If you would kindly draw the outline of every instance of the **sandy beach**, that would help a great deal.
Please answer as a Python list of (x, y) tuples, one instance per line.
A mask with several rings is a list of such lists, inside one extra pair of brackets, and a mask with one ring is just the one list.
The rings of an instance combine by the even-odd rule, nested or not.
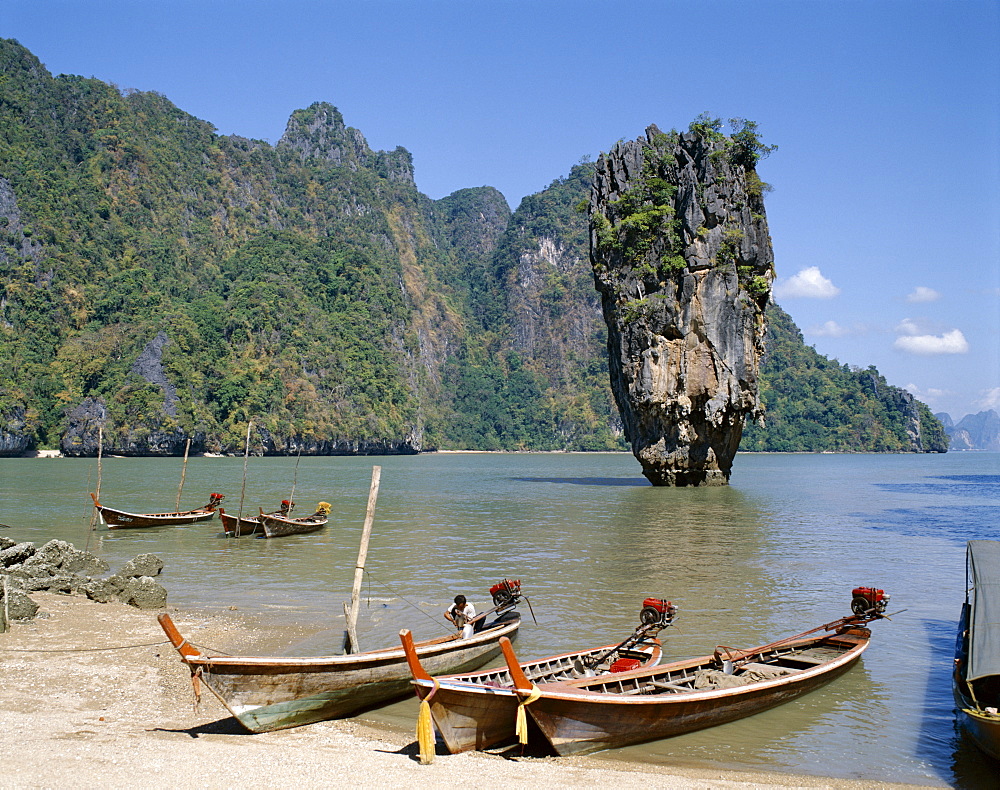
[[(389, 731), (349, 719), (259, 735), (246, 734), (207, 690), (195, 711), (188, 672), (167, 642), (153, 614), (120, 604), (98, 604), (81, 597), (35, 593), (42, 615), (0, 635), (0, 731), (5, 735), (0, 781), (3, 788), (196, 786), (214, 788), (326, 787), (331, 785), (490, 788), (650, 786), (668, 788), (900, 788), (913, 786), (767, 774), (665, 768), (586, 758), (507, 758), (483, 753), (448, 755), (440, 746), (434, 765), (420, 766), (413, 733)], [(204, 614), (169, 609), (170, 614), (194, 643), (230, 652), (267, 652), (277, 640), (295, 640), (295, 628), (266, 635), (238, 611)]]

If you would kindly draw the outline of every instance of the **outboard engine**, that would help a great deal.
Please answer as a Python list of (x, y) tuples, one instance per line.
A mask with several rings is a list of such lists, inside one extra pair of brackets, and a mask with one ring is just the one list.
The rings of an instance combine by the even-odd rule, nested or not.
[(857, 587), (852, 590), (851, 610), (856, 615), (867, 615), (875, 617), (884, 616), (890, 597), (884, 590), (870, 587)]
[(643, 626), (655, 626), (658, 628), (664, 628), (670, 625), (677, 609), (670, 601), (656, 598), (648, 598), (643, 601), (643, 605), (640, 614), (640, 621)]
[(522, 594), (520, 580), (513, 580), (505, 578), (490, 588), (490, 592), (494, 606), (492, 611), (496, 613), (496, 618), (486, 626), (484, 616), (476, 619), (477, 631), (487, 628), (492, 628), (520, 618), (520, 614), (514, 608), (523, 597), (530, 610), (530, 601)]
[(521, 596), (521, 589), (520, 580), (511, 580), (505, 578), (490, 588), (490, 593), (495, 607), (498, 614), (508, 609), (513, 607)]
[(644, 600), (640, 613), (640, 624), (628, 638), (618, 645), (600, 654), (589, 656), (581, 660), (581, 666), (592, 672), (602, 663), (614, 658), (610, 666), (610, 672), (627, 671), (638, 667), (647, 656), (640, 649), (649, 643), (661, 630), (670, 626), (678, 608), (668, 600), (650, 597)]

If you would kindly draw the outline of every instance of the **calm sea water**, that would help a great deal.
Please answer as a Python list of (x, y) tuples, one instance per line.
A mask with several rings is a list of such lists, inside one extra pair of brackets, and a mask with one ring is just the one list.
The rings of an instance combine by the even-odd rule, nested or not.
[[(293, 492), (303, 514), (322, 499), (334, 504), (330, 525), (323, 532), (271, 541), (219, 537), (220, 523), (129, 531), (92, 530), (89, 492), (98, 485), (96, 460), (0, 459), (0, 533), (39, 544), (56, 537), (100, 553), (115, 569), (136, 554), (153, 551), (166, 561), (162, 578), (172, 606), (201, 610), (234, 606), (272, 622), (319, 622), (319, 633), (286, 649), (287, 654), (339, 653), (343, 630), (342, 602), (349, 598), (373, 463), (383, 468), (359, 627), (363, 648), (393, 645), (402, 626), (425, 638), (447, 632), (441, 613), (457, 592), (484, 607), (490, 586), (505, 576), (520, 578), (539, 622), (526, 621), (516, 649), (524, 659), (619, 640), (632, 631), (644, 596), (668, 597), (680, 608), (676, 626), (663, 634), (668, 659), (709, 653), (719, 644), (745, 648), (812, 628), (848, 613), (853, 586), (882, 586), (892, 595), (893, 620), (873, 624), (873, 643), (858, 666), (841, 679), (800, 700), (742, 721), (654, 743), (606, 753), (607, 757), (656, 763), (772, 770), (847, 778), (995, 788), (1000, 769), (956, 732), (949, 677), (957, 620), (964, 593), (965, 541), (975, 538), (999, 539), (1000, 454), (952, 453), (942, 455), (739, 455), (729, 488), (675, 489), (649, 487), (629, 454), (439, 454), (400, 458), (251, 458), (247, 470), (243, 512), (271, 509)], [(172, 510), (181, 476), (181, 459), (111, 459), (102, 461), (102, 502), (123, 510)], [(182, 507), (200, 506), (214, 490), (227, 494), (227, 511), (240, 510), (244, 459), (192, 458), (187, 465)], [(412, 727), (417, 706), (411, 699), (363, 715), (370, 720)]]

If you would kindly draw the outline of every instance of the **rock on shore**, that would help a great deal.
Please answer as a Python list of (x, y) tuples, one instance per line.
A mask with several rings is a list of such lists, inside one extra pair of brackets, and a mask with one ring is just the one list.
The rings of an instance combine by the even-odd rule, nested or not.
[(5, 631), (10, 622), (35, 618), (39, 605), (31, 598), (31, 593), (48, 592), (70, 595), (79, 594), (102, 603), (117, 600), (140, 609), (157, 609), (166, 606), (167, 590), (153, 579), (163, 568), (163, 560), (151, 554), (138, 555), (116, 573), (104, 578), (110, 567), (104, 560), (89, 552), (80, 550), (65, 541), (51, 540), (39, 548), (30, 542), (18, 542), (8, 537), (0, 537), (0, 632)]

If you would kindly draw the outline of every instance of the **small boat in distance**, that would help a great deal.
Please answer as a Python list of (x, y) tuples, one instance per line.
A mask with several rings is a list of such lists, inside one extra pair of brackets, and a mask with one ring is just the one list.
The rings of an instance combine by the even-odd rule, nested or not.
[[(225, 509), (220, 507), (219, 514), (226, 537), (238, 537), (263, 534), (263, 526), (258, 516), (236, 516), (226, 513)], [(282, 500), (280, 508), (266, 515), (285, 516), (294, 509), (294, 502), (287, 500)]]
[(1000, 760), (1000, 541), (974, 540), (967, 543), (967, 572), (966, 599), (963, 605), (957, 640), (953, 676), (953, 691), (957, 705), (959, 722), (980, 749), (995, 759)]
[[(190, 672), (197, 699), (203, 682), (247, 730), (257, 733), (293, 727), (350, 715), (360, 710), (407, 695), (410, 688), (410, 672), (405, 653), (401, 647), (338, 655), (311, 657), (205, 655), (180, 634), (168, 614), (162, 613), (157, 619)], [(431, 671), (442, 674), (475, 669), (500, 656), (499, 639), (516, 639), (521, 622), (519, 613), (512, 610), (516, 597), (505, 612), (470, 638), (464, 639), (457, 634), (416, 642), (415, 649), (422, 662)]]
[(883, 617), (888, 596), (882, 590), (864, 587), (853, 590), (852, 615), (800, 634), (747, 650), (719, 646), (713, 654), (623, 673), (552, 683), (535, 684), (524, 674), (509, 641), (501, 640), (504, 657), (522, 705), (558, 756), (581, 754), (660, 739), (740, 719), (776, 706), (813, 691), (852, 668), (868, 645), (871, 633), (864, 624)]
[(109, 529), (138, 528), (171, 525), (182, 525), (202, 522), (210, 520), (214, 517), (216, 511), (224, 498), (223, 494), (211, 493), (209, 502), (206, 506), (188, 511), (157, 513), (134, 513), (108, 507), (101, 504), (96, 494), (91, 492), (94, 505), (102, 519)]
[(331, 505), (327, 502), (318, 502), (316, 513), (303, 517), (292, 517), (273, 514), (266, 514), (261, 510), (259, 520), (263, 528), (263, 534), (258, 534), (258, 537), (273, 538), (313, 532), (319, 530), (327, 524)]
[[(414, 680), (417, 697), (429, 704), (429, 711), (437, 730), (451, 753), (488, 749), (516, 739), (515, 723), (519, 701), (509, 670), (505, 667), (474, 673), (431, 677), (422, 665), (408, 630), (402, 630), (400, 636)], [(534, 660), (520, 665), (522, 673), (533, 683), (552, 683), (655, 666), (661, 659), (662, 647), (657, 635), (659, 631), (671, 625), (676, 609), (669, 601), (647, 597), (640, 614), (640, 624), (628, 638), (616, 644)]]

